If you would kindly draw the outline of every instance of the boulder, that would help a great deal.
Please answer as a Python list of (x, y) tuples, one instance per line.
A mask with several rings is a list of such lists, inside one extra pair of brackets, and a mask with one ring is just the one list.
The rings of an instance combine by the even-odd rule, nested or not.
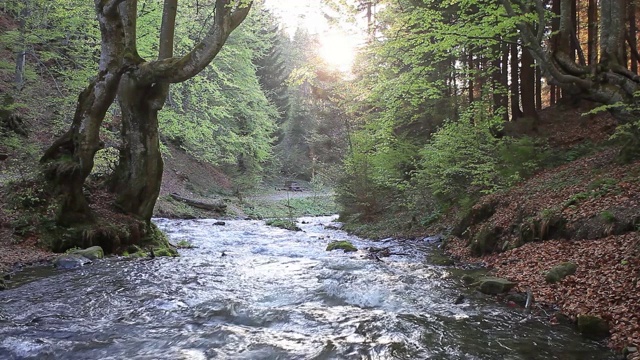
[(610, 328), (606, 321), (601, 318), (597, 316), (591, 315), (579, 315), (577, 319), (577, 325), (578, 331), (585, 337), (591, 339), (597, 340), (605, 338), (609, 336), (609, 332)]
[(475, 284), (477, 290), (485, 294), (492, 295), (496, 295), (509, 292), (513, 288), (518, 284), (502, 278), (492, 277), (481, 277)]
[(73, 269), (81, 267), (84, 265), (92, 262), (91, 260), (81, 255), (77, 254), (65, 254), (57, 257), (53, 262), (55, 267), (61, 269)]
[(451, 266), (455, 264), (454, 260), (452, 259), (448, 256), (444, 254), (440, 253), (435, 253), (435, 252), (430, 254), (429, 258), (429, 262), (434, 265), (439, 266)]
[(71, 251), (70, 254), (75, 254), (80, 255), (90, 260), (93, 260), (100, 259), (104, 258), (104, 253), (103, 249), (99, 246), (94, 246), (84, 249), (80, 249)]
[(341, 249), (345, 252), (354, 252), (359, 250), (352, 244), (348, 241), (333, 241), (327, 245), (326, 251), (329, 251)]
[(577, 265), (571, 262), (566, 262), (555, 266), (548, 271), (545, 276), (545, 281), (548, 283), (555, 283), (561, 281), (565, 276), (571, 275), (575, 273), (577, 269)]

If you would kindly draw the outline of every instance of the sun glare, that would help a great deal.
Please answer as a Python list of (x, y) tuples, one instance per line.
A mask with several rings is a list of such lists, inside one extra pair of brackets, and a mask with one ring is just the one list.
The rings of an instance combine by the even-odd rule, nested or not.
[(347, 35), (340, 32), (333, 32), (331, 33), (320, 37), (321, 46), (319, 52), (320, 56), (330, 65), (343, 72), (348, 72), (351, 70), (355, 57), (357, 49), (357, 42), (352, 38)]
[[(358, 47), (362, 40), (363, 35), (354, 30), (353, 25), (343, 24), (339, 24), (330, 25), (325, 17), (326, 13), (323, 10), (321, 2), (314, 0), (267, 0), (265, 3), (267, 7), (280, 17), (285, 27), (291, 36), (297, 27), (305, 27), (309, 33), (317, 35), (320, 42), (319, 55), (325, 60), (328, 65), (346, 73), (350, 72), (353, 64)], [(339, 14), (330, 14), (332, 17), (337, 18)]]

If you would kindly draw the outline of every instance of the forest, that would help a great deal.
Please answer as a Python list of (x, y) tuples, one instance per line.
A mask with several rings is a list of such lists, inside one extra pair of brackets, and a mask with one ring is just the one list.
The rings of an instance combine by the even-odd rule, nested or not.
[[(359, 46), (345, 50), (340, 39), (309, 27), (311, 16), (298, 15), (295, 27), (266, 0), (93, 0), (0, 0), (0, 273), (9, 273), (16, 263), (36, 262), (70, 250), (100, 246), (106, 254), (177, 255), (179, 251), (152, 218), (285, 219), (295, 228), (295, 216), (338, 214), (344, 231), (368, 239), (442, 237), (446, 254), (457, 264), (484, 264), (496, 276), (516, 282), (519, 294), (532, 294), (540, 305), (556, 307), (569, 321), (630, 359), (639, 359), (640, 333), (640, 146), (640, 5), (634, 0), (447, 0), (324, 0), (307, 6), (318, 11), (326, 28), (351, 31)], [(331, 61), (353, 50), (349, 70)], [(256, 199), (285, 199), (276, 217), (273, 203), (259, 203)], [(539, 275), (551, 270), (561, 273), (553, 282)], [(294, 181), (301, 195), (281, 187)], [(556, 324), (561, 316), (551, 315), (549, 321)]]

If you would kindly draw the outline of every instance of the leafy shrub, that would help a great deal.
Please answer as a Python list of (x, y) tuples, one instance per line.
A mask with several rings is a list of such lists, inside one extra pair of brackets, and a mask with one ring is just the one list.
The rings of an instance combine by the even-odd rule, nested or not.
[(544, 160), (544, 153), (539, 150), (540, 145), (530, 138), (496, 138), (493, 133), (500, 119), (496, 118), (475, 124), (466, 116), (459, 121), (448, 121), (433, 136), (431, 140), (422, 150), (421, 168), (416, 175), (417, 183), (427, 188), (443, 202), (459, 202), (465, 197), (474, 197), (507, 188), (532, 175)]

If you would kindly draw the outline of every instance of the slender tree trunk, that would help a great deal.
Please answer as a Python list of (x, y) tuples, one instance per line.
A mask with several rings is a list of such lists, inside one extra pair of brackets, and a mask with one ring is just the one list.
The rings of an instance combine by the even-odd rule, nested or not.
[(519, 69), (518, 44), (514, 43), (510, 45), (510, 72), (511, 76), (510, 89), (511, 111), (511, 121), (514, 121), (522, 117), (522, 112), (520, 109), (520, 104)]
[(535, 77), (534, 60), (528, 50), (522, 47), (522, 52), (521, 61), (522, 67), (520, 75), (520, 79), (521, 93), (523, 116), (529, 118), (537, 119), (537, 112), (535, 106)]
[(541, 68), (538, 63), (537, 65), (536, 63), (535, 70), (535, 82), (536, 80), (535, 90), (536, 110), (540, 110), (543, 108), (542, 91), (542, 73)]
[(598, 19), (597, 4), (597, 0), (589, 0), (588, 9), (588, 65), (593, 66), (597, 63), (598, 59), (597, 49), (598, 41)]
[(638, 53), (637, 45), (637, 34), (638, 30), (636, 20), (636, 10), (637, 5), (636, 4), (637, 0), (630, 0), (629, 3), (628, 16), (629, 14), (628, 29), (628, 38), (630, 57), (630, 68), (633, 73), (638, 73), (638, 58), (634, 55)]
[(29, 10), (27, 5), (20, 11), (18, 24), (20, 36), (21, 48), (16, 52), (16, 56), (15, 75), (14, 82), (16, 90), (21, 91), (24, 85), (25, 78), (24, 80), (26, 57), (26, 53), (27, 55), (25, 40), (25, 33), (26, 19), (29, 15)]
[(473, 54), (469, 49), (469, 52), (467, 56), (468, 76), (468, 98), (469, 104), (473, 103), (474, 99), (474, 63)]

